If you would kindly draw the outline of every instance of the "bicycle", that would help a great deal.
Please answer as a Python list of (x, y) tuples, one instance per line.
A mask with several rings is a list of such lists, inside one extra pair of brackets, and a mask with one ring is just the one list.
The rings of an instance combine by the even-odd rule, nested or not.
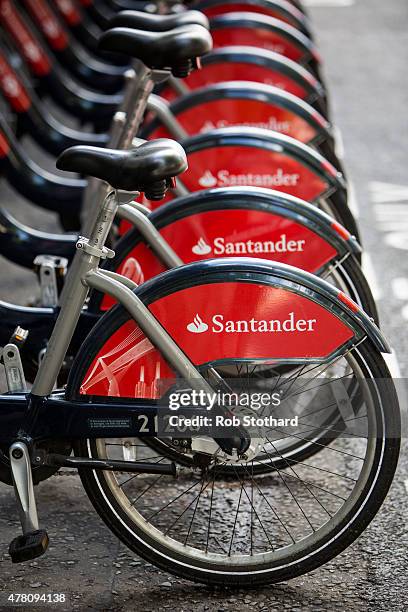
[[(274, 582), (310, 571), (344, 549), (365, 528), (380, 506), (390, 484), (398, 456), (398, 405), (381, 352), (389, 349), (377, 328), (348, 297), (322, 280), (289, 266), (248, 259), (205, 261), (167, 272), (132, 291), (132, 282), (97, 269), (101, 257), (111, 256), (103, 245), (118, 208), (117, 193), (111, 190), (101, 207), (89, 240), (78, 241), (78, 266), (67, 280), (67, 292), (45, 355), (31, 392), (0, 396), (2, 426), (0, 434), (2, 448), (10, 448), (10, 461), (24, 534), (13, 541), (9, 550), (15, 562), (30, 559), (46, 551), (48, 535), (38, 528), (30, 463), (52, 469), (61, 466), (79, 467), (88, 496), (110, 529), (136, 552), (167, 571), (209, 584), (252, 585)], [(225, 377), (226, 366), (239, 372), (244, 363), (261, 368), (271, 361), (298, 367), (297, 382), (305, 383), (304, 372), (328, 369), (338, 373), (338, 380), (351, 377), (340, 389), (364, 397), (358, 417), (365, 421), (367, 436), (332, 442), (358, 448), (360, 452), (342, 466), (348, 475), (331, 471), (331, 478), (340, 476), (342, 494), (318, 507), (318, 493), (310, 494), (311, 483), (287, 469), (309, 494), (301, 513), (288, 483), (281, 485), (287, 492), (279, 511), (286, 516), (274, 522), (276, 528), (275, 547), (266, 535), (271, 528), (271, 514), (280, 497), (264, 502), (271, 493), (268, 483), (255, 481), (250, 472), (260, 445), (251, 446), (250, 437), (240, 428), (229, 438), (190, 443), (200, 471), (185, 468), (180, 481), (161, 490), (161, 506), (153, 509), (154, 479), (175, 474), (175, 466), (170, 462), (129, 461), (115, 457), (115, 448), (126, 449), (125, 441), (149, 432), (155, 434), (154, 420), (158, 405), (150, 400), (130, 400), (123, 386), (131, 381), (131, 373), (146, 365), (145, 373), (162, 366), (161, 376), (175, 371), (192, 389), (213, 393)], [(61, 169), (83, 171), (109, 182), (116, 189), (164, 189), (170, 177), (185, 169), (186, 160), (177, 145), (148, 143), (133, 151), (110, 151), (79, 147), (66, 151), (57, 162)], [(105, 315), (87, 337), (73, 365), (65, 394), (52, 389), (90, 287), (108, 292), (122, 304)], [(213, 328), (222, 320), (236, 322), (238, 294), (240, 320), (249, 321), (258, 312), (282, 331), (279, 336), (269, 332), (260, 345), (244, 334), (215, 333)], [(93, 394), (88, 385), (89, 371), (106, 360), (104, 372), (110, 382), (103, 393)], [(217, 465), (240, 462), (247, 466), (246, 476), (217, 480)], [(75, 456), (47, 449), (47, 438), (68, 442), (76, 437)], [(112, 362), (126, 353), (135, 357), (125, 361), (127, 376), (112, 369)], [(157, 398), (160, 388), (147, 379), (138, 387), (141, 398), (153, 389)], [(211, 510), (214, 503), (221, 507), (232, 494), (234, 512)], [(120, 475), (125, 473), (145, 474), (137, 494), (134, 490), (135, 479)], [(301, 339), (304, 327), (313, 327), (313, 343)], [(236, 534), (238, 512), (249, 521), (240, 523), (242, 536)], [(327, 472), (316, 466), (315, 479)], [(199, 333), (201, 342), (191, 342), (192, 334)], [(324, 461), (328, 458), (319, 453), (315, 461)], [(328, 444), (321, 453), (334, 452)], [(289, 504), (293, 522), (287, 522)], [(275, 476), (285, 482), (281, 469)], [(199, 532), (193, 525), (196, 520), (202, 526)], [(248, 380), (249, 371), (244, 368), (243, 379)], [(249, 336), (261, 333), (259, 325)], [(308, 516), (313, 511), (314, 527)]]
[[(180, 182), (177, 194), (185, 194), (186, 190), (192, 190), (217, 184), (217, 175), (223, 168), (217, 168), (211, 163), (207, 163), (208, 156), (213, 156), (220, 142), (224, 148), (218, 159), (229, 155), (234, 161), (223, 160), (234, 170), (231, 181), (237, 175), (241, 184), (252, 183), (244, 178), (252, 174), (249, 168), (246, 172), (239, 168), (234, 169), (240, 156), (246, 152), (245, 148), (250, 144), (251, 164), (261, 169), (263, 164), (277, 163), (278, 175), (270, 177), (273, 187), (289, 189), (293, 195), (321, 203), (325, 210), (334, 214), (354, 235), (359, 236), (355, 222), (346, 205), (347, 197), (344, 182), (333, 167), (323, 158), (293, 140), (284, 138), (267, 131), (246, 129), (234, 130), (227, 128), (214, 133), (210, 132), (189, 140), (184, 143), (187, 150), (193, 158), (194, 164), (190, 164), (191, 169), (202, 170), (202, 176), (195, 176), (190, 173), (186, 178), (190, 183), (183, 188)], [(120, 28), (104, 34), (101, 46), (108, 50), (124, 50), (131, 54), (135, 53), (147, 63), (151, 62), (150, 50), (145, 47), (147, 40), (154, 48), (163, 37), (159, 34), (147, 36), (141, 33), (127, 31), (127, 40), (123, 39)], [(151, 90), (150, 75), (145, 72), (139, 87), (131, 89), (138, 96), (139, 102), (129, 117), (137, 116), (137, 122), (132, 125), (140, 125), (140, 117), (145, 108), (147, 95), (144, 91), (144, 80), (149, 94)], [(79, 226), (77, 216), (71, 199), (67, 211), (61, 211), (66, 229), (74, 229)], [(28, 170), (29, 188), (34, 198), (38, 187), (38, 180)], [(125, 126), (120, 125), (121, 130), (127, 133), (126, 140), (131, 143), (130, 137), (132, 123), (129, 119)], [(47, 205), (44, 193), (47, 189), (43, 189), (36, 199), (37, 203)], [(282, 156), (276, 154), (276, 147), (282, 147), (286, 155)], [(14, 154), (10, 160), (13, 164), (18, 164), (20, 158)], [(260, 173), (260, 181), (267, 180), (268, 173)], [(69, 194), (65, 183), (63, 194), (66, 199)], [(15, 185), (21, 189), (25, 186), (15, 180)], [(293, 176), (293, 184), (288, 184), (286, 174), (290, 180)], [(12, 179), (15, 174), (14, 169), (9, 169)], [(113, 135), (113, 147), (117, 144)], [(259, 182), (255, 185), (265, 185)]]

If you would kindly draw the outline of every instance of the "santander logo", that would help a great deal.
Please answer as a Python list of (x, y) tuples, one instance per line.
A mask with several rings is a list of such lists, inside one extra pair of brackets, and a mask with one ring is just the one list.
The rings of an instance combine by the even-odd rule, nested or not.
[(207, 170), (203, 174), (198, 181), (199, 185), (203, 187), (208, 188), (216, 186), (218, 183), (218, 179), (212, 175), (211, 171)]
[(199, 255), (206, 255), (212, 252), (216, 255), (241, 255), (254, 254), (277, 253), (284, 253), (303, 252), (305, 248), (306, 242), (304, 239), (300, 240), (289, 239), (286, 234), (281, 234), (277, 240), (257, 241), (252, 240), (238, 241), (228, 241), (223, 237), (218, 237), (214, 238), (212, 247), (201, 237), (191, 249), (194, 254)]
[(192, 248), (192, 252), (197, 255), (206, 255), (210, 253), (211, 253), (212, 249), (205, 241), (201, 236), (197, 242)]
[(198, 314), (196, 314), (192, 322), (187, 325), (187, 330), (192, 333), (199, 334), (207, 331), (208, 329), (208, 324), (204, 323), (201, 318)]
[(225, 169), (218, 170), (217, 174), (214, 176), (210, 170), (206, 170), (202, 176), (198, 180), (198, 184), (203, 188), (234, 186), (254, 186), (271, 188), (280, 187), (286, 187), (297, 186), (301, 175), (297, 173), (287, 173), (282, 168), (278, 168), (274, 174), (256, 174), (252, 173), (242, 174), (233, 174)]
[(269, 129), (287, 134), (291, 132), (291, 125), (290, 121), (281, 121), (274, 117), (270, 116), (263, 121), (254, 122), (246, 121), (231, 122), (225, 119), (220, 119), (214, 122), (210, 120), (205, 121), (200, 130), (200, 133), (204, 133), (211, 130), (221, 128), (232, 126), (241, 126), (258, 128)]
[(187, 325), (187, 330), (192, 333), (203, 333), (209, 330), (213, 333), (232, 333), (236, 334), (241, 333), (288, 333), (299, 332), (301, 333), (314, 332), (317, 319), (307, 319), (297, 318), (295, 312), (290, 312), (285, 319), (259, 320), (252, 318), (249, 320), (228, 320), (221, 314), (214, 314), (211, 320), (212, 325), (211, 328), (201, 318), (197, 313), (192, 322)]

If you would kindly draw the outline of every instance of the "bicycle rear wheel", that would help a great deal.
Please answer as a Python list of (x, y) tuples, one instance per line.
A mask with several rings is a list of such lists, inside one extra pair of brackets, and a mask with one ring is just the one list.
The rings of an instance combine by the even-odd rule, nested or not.
[[(81, 478), (90, 500), (108, 527), (131, 549), (164, 570), (192, 580), (212, 584), (236, 586), (251, 586), (282, 581), (307, 572), (325, 563), (343, 550), (359, 536), (379, 509), (391, 483), (397, 462), (399, 443), (395, 433), (398, 428), (398, 406), (395, 396), (377, 378), (383, 379), (389, 376), (381, 359), (367, 343), (349, 355), (349, 364), (366, 392), (363, 407), (355, 418), (365, 420), (366, 432), (357, 438), (349, 437), (333, 440), (323, 448), (317, 442), (320, 452), (306, 463), (293, 466), (289, 458), (285, 460), (286, 465), (267, 477), (256, 477), (253, 471), (257, 461), (249, 462), (228, 476), (219, 474), (216, 463), (211, 471), (198, 474), (196, 470), (183, 468), (178, 481), (164, 482), (158, 477), (132, 477), (128, 474), (81, 471)], [(124, 448), (121, 441), (100, 440), (83, 442), (77, 450), (81, 455), (99, 459), (119, 457), (115, 451)], [(138, 457), (163, 462), (163, 458), (149, 450)], [(270, 441), (275, 454), (279, 456), (277, 443)], [(371, 384), (367, 386), (365, 378), (370, 377)]]
[[(331, 411), (328, 382), (334, 382), (340, 393), (333, 392), (346, 432), (340, 432), (329, 424), (325, 429), (326, 443), (314, 442), (320, 450), (306, 462), (292, 463), (289, 457), (281, 457), (278, 437), (288, 433), (279, 426), (262, 433), (259, 451), (254, 457), (230, 462), (230, 475), (221, 472), (226, 460), (216, 452), (208, 452), (209, 464), (198, 471), (187, 466), (181, 468), (179, 480), (168, 481), (163, 477), (82, 470), (81, 477), (89, 497), (105, 523), (126, 545), (149, 561), (169, 572), (203, 583), (236, 586), (251, 586), (281, 581), (307, 572), (321, 565), (343, 550), (364, 530), (383, 502), (395, 471), (399, 447), (399, 416), (398, 403), (389, 373), (378, 348), (367, 332), (349, 343), (340, 343), (328, 359), (300, 359), (291, 365), (291, 378), (278, 384), (292, 394), (295, 386), (297, 396), (305, 399), (297, 428), (289, 434), (310, 442), (310, 429), (319, 432), (312, 415), (322, 410)], [(143, 341), (139, 348), (148, 349), (146, 342), (124, 312), (117, 308), (105, 315), (85, 344), (68, 385), (67, 394), (71, 399), (85, 394), (91, 402), (97, 397), (98, 381), (108, 381), (110, 401), (119, 402), (128, 384), (134, 385), (139, 367), (128, 369), (130, 354), (126, 335), (117, 353), (118, 330), (127, 324), (133, 341)], [(145, 447), (136, 439), (82, 440), (75, 453), (94, 458), (114, 458), (168, 462), (167, 458)], [(261, 381), (268, 386), (272, 379), (261, 376), (265, 366), (265, 340), (256, 348), (261, 359), (252, 361), (252, 370), (245, 358), (223, 354), (209, 364), (203, 363), (200, 371), (224, 378), (234, 369), (254, 387)], [(177, 281), (172, 290), (183, 316), (184, 309), (196, 308), (191, 300), (183, 305), (182, 282), (199, 289), (204, 277), (199, 272), (205, 268), (207, 272), (216, 262), (189, 266), (199, 273), (183, 281), (185, 268), (169, 272), (137, 290), (157, 315), (151, 291), (169, 292), (169, 279)], [(255, 468), (263, 452), (268, 460), (271, 449), (283, 465), (264, 476), (256, 476)], [(220, 309), (226, 309), (223, 293), (225, 285), (208, 286), (203, 282), (208, 301)], [(246, 259), (247, 274), (239, 283), (240, 313), (247, 309), (252, 286), (248, 289), (250, 263)], [(342, 326), (332, 315), (329, 336), (316, 334), (315, 342), (331, 342)], [(234, 264), (224, 262), (223, 280), (232, 278)], [(200, 351), (209, 338), (204, 332), (192, 349)], [(304, 316), (309, 308), (315, 308), (306, 298), (301, 300)], [(315, 279), (320, 289), (329, 291), (329, 286)], [(297, 298), (292, 295), (291, 309), (296, 310)], [(302, 274), (305, 285), (313, 278)], [(211, 337), (210, 348), (214, 351), (215, 339)], [(209, 320), (203, 304), (203, 320)], [(338, 306), (334, 299), (330, 313)], [(258, 261), (258, 267), (266, 269), (266, 265)], [(256, 292), (265, 289), (257, 285)]]

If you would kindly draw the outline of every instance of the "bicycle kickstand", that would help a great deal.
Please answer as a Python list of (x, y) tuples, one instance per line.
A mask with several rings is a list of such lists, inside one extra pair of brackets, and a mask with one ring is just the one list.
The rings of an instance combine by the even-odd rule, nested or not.
[(27, 445), (19, 441), (12, 444), (10, 448), (10, 461), (15, 495), (19, 513), (23, 534), (13, 539), (9, 546), (9, 553), (13, 563), (18, 563), (30, 560), (40, 556), (46, 552), (49, 541), (47, 531), (39, 529), (34, 490), (30, 458)]

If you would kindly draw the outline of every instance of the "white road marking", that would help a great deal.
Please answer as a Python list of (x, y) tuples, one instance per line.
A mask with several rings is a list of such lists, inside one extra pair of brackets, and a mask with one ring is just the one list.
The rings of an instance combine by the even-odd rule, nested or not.
[[(408, 187), (394, 184), (379, 182), (371, 182), (370, 186), (371, 200), (374, 204), (374, 212), (377, 222), (378, 231), (385, 234), (384, 242), (393, 248), (408, 249)], [(394, 297), (403, 301), (408, 301), (408, 279), (404, 277), (397, 277), (391, 280), (391, 286)], [(401, 372), (395, 350), (390, 354), (383, 355), (391, 374), (394, 379), (401, 379)], [(401, 406), (407, 406), (405, 389), (398, 388), (398, 393)], [(405, 304), (400, 312), (403, 319), (408, 320), (408, 304)], [(404, 483), (408, 494), (408, 480)]]
[[(383, 292), (380, 286), (370, 254), (366, 252), (363, 252), (362, 259), (362, 268), (368, 282), (374, 298), (377, 301), (383, 297)], [(401, 372), (397, 355), (393, 348), (391, 353), (383, 354), (384, 359), (393, 378), (396, 379), (401, 379)], [(349, 192), (349, 206), (351, 198), (353, 207), (352, 211), (359, 210), (359, 206), (354, 186), (350, 181)], [(408, 293), (408, 280), (404, 279), (399, 279), (406, 282), (406, 289)], [(406, 403), (400, 395), (400, 403), (405, 405)], [(406, 309), (406, 317), (408, 321), (408, 303)], [(399, 287), (402, 292), (402, 284), (400, 281)], [(405, 206), (405, 215), (407, 210)]]
[(374, 182), (376, 181), (370, 183), (370, 187), (371, 197), (372, 202), (376, 203), (399, 202), (408, 201), (408, 187), (404, 185), (380, 182)]
[(386, 235), (385, 240), (386, 244), (390, 246), (395, 249), (408, 250), (408, 231), (404, 233), (398, 233), (396, 232)]
[(393, 378), (396, 379), (401, 379), (401, 371), (399, 365), (398, 359), (395, 351), (392, 348), (392, 352), (383, 354), (384, 359)]
[(400, 300), (408, 301), (408, 279), (404, 277), (397, 277), (392, 280), (391, 284), (393, 293), (396, 298)]
[(407, 495), (408, 493), (408, 480), (404, 480), (404, 484)]
[(360, 215), (359, 210), (359, 206), (356, 195), (356, 193), (353, 182), (349, 180), (348, 189), (348, 205), (350, 209), (354, 216), (358, 219)]
[[(369, 284), (375, 300), (379, 300), (383, 295), (382, 289), (379, 285), (371, 257), (367, 252), (364, 252), (362, 258), (362, 268)], [(383, 354), (384, 359), (388, 367), (393, 378), (396, 379), (401, 379), (401, 372), (396, 352), (392, 349), (391, 354)], [(359, 206), (354, 185), (350, 180), (348, 191), (348, 204), (353, 214), (358, 218), (359, 214)], [(394, 218), (395, 211), (391, 211), (389, 206), (380, 209), (380, 216), (388, 218)], [(381, 184), (380, 194), (377, 189), (377, 198), (381, 195), (382, 199), (377, 201), (385, 202), (385, 192)], [(400, 212), (403, 212), (405, 219), (407, 214), (407, 206), (402, 206)], [(405, 308), (407, 321), (408, 319), (408, 303)], [(377, 184), (372, 183), (370, 186), (372, 195), (373, 193), (372, 186)], [(400, 396), (400, 401), (404, 406), (406, 404)], [(394, 189), (392, 197), (396, 197), (396, 192)], [(402, 291), (402, 282), (398, 286)], [(397, 193), (401, 196), (401, 188)], [(406, 287), (408, 291), (408, 281), (406, 281)], [(391, 201), (401, 201), (395, 199)], [(376, 209), (381, 207), (376, 206)]]
[[(382, 290), (378, 282), (371, 256), (364, 250), (362, 257), (362, 268), (371, 290), (374, 298), (376, 301), (381, 299), (383, 295)], [(353, 182), (350, 180), (348, 187), (348, 204), (354, 216), (357, 218), (359, 217), (359, 206)]]
[(375, 271), (371, 256), (367, 252), (363, 252), (362, 259), (362, 268), (369, 285), (374, 298), (377, 301), (383, 298), (383, 293), (378, 281)]
[(403, 204), (387, 203), (382, 204), (375, 204), (373, 207), (375, 215), (381, 223), (380, 229), (383, 230), (383, 226), (387, 225), (394, 229), (400, 227), (401, 224), (406, 225), (408, 221), (407, 211), (408, 213), (408, 203)]
[(333, 133), (335, 145), (335, 153), (339, 160), (345, 159), (344, 158), (344, 143), (341, 130), (336, 126), (333, 126)]
[(401, 315), (403, 319), (408, 321), (408, 304), (406, 304), (401, 310)]
[(378, 219), (381, 223), (381, 228), (382, 232), (391, 232), (399, 230), (404, 230), (404, 231), (408, 230), (408, 206), (406, 209), (404, 216), (406, 218), (398, 218), (397, 214), (394, 219), (387, 219), (381, 216), (382, 215), (377, 215)]
[[(395, 249), (408, 250), (408, 189), (406, 187), (387, 185), (389, 187), (398, 187), (398, 190), (389, 189), (388, 191), (382, 188), (376, 191), (371, 185), (371, 191), (372, 199), (376, 199), (377, 203), (374, 206), (374, 212), (378, 222), (378, 229), (385, 234), (384, 240), (386, 244)], [(402, 203), (404, 198), (407, 198), (406, 202)]]

